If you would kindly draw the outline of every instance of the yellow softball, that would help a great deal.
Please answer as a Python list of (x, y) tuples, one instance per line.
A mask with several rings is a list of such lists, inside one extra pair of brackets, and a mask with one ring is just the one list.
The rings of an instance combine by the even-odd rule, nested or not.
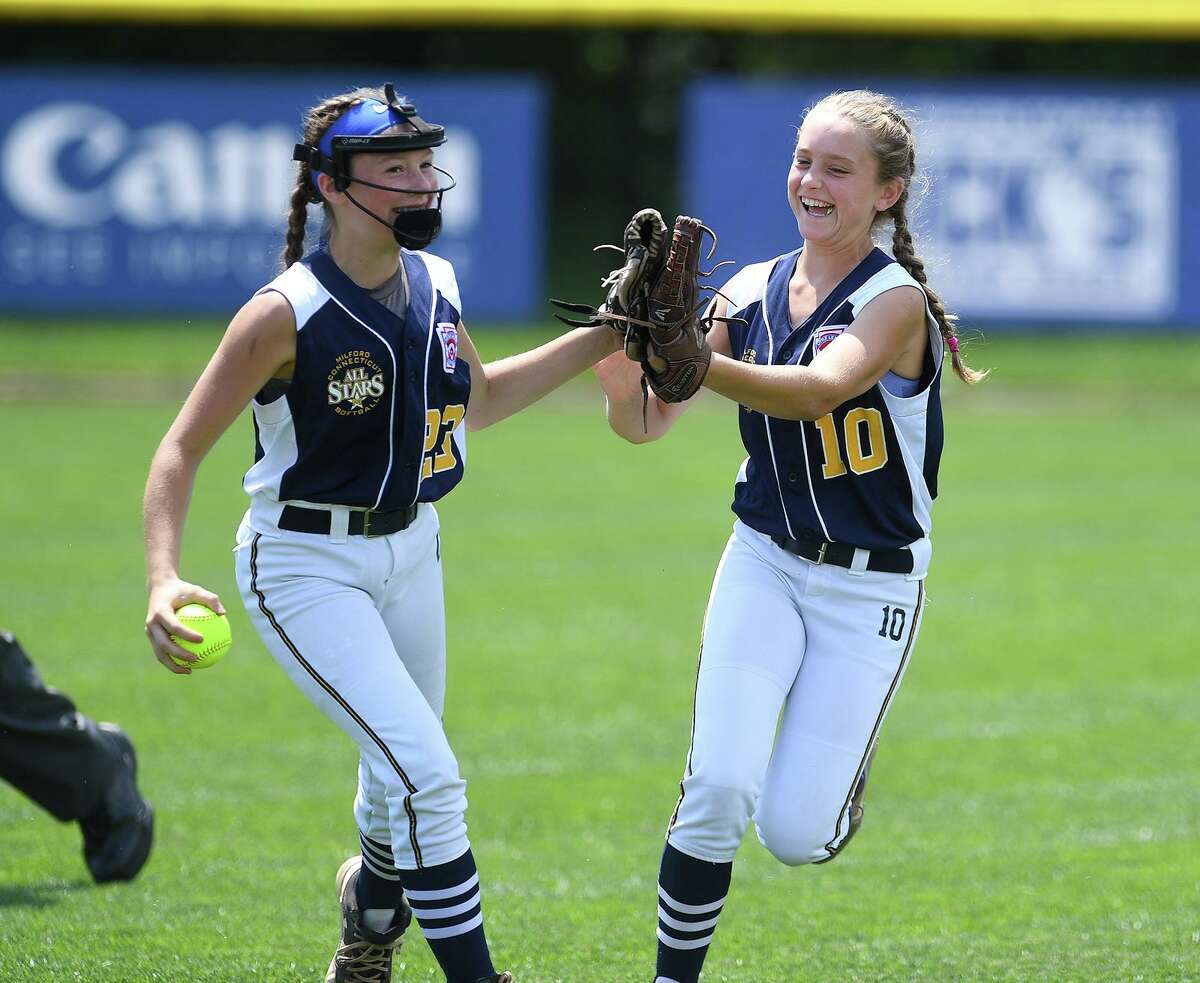
[(171, 657), (177, 665), (196, 669), (209, 667), (224, 657), (229, 650), (232, 642), (230, 625), (227, 617), (199, 603), (189, 603), (179, 608), (175, 613), (180, 622), (203, 636), (201, 642), (195, 642), (170, 634), (171, 640), (184, 649), (196, 655), (197, 661), (190, 663)]

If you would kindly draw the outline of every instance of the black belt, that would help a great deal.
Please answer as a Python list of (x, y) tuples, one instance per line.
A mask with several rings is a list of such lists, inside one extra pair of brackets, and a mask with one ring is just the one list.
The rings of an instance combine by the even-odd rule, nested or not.
[[(801, 541), (782, 536), (772, 536), (773, 542), (785, 551), (819, 564), (826, 563), (850, 569), (854, 558), (855, 547), (842, 543), (830, 542), (819, 539)], [(907, 574), (913, 571), (913, 555), (909, 548), (890, 550), (871, 550), (865, 569), (878, 572)]]
[[(370, 537), (386, 535), (406, 529), (416, 518), (417, 508), (415, 504), (407, 508), (391, 511), (353, 510), (349, 513), (347, 534)], [(286, 504), (278, 521), (278, 527), (290, 531), (329, 535), (331, 528), (332, 512), (321, 509), (312, 509)]]

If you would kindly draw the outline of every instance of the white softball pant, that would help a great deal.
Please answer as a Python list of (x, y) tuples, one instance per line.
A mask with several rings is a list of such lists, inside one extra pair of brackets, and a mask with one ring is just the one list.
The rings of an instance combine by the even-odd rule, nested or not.
[(731, 862), (752, 816), (762, 844), (783, 863), (794, 865), (832, 860), (861, 823), (863, 790), (882, 722), (896, 692), (914, 646), (922, 614), (924, 591), (922, 577), (851, 570), (812, 562), (785, 552), (763, 535), (738, 520), (716, 573), (706, 615), (696, 690), (692, 737), (679, 802), (669, 825), (668, 840), (679, 851), (705, 861)]
[(409, 528), (380, 538), (282, 531), (253, 506), (239, 528), (235, 550), (237, 577), (244, 604), (266, 648), (313, 703), (356, 741), (360, 750), (359, 782), (354, 811), (360, 831), (376, 842), (391, 842), (397, 868), (410, 870), (449, 862), (467, 851), (465, 786), (441, 724), (445, 682), (446, 641), (438, 516), (432, 505), (423, 504)]

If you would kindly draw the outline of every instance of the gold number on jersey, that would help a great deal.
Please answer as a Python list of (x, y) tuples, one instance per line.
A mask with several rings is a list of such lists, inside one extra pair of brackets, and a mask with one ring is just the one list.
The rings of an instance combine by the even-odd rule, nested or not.
[(424, 480), (436, 473), (452, 469), (457, 465), (457, 459), (454, 452), (452, 433), (465, 416), (465, 406), (461, 404), (453, 404), (441, 410), (433, 408), (427, 410), (424, 446), (424, 453), (421, 476)]
[[(887, 461), (887, 450), (883, 427), (882, 413), (877, 409), (865, 407), (857, 407), (846, 414), (843, 426), (844, 438), (850, 470), (858, 476), (883, 468)], [(841, 453), (836, 426), (832, 414), (827, 414), (814, 421), (819, 431), (825, 460), (822, 467), (824, 479), (839, 477), (847, 473), (847, 467)]]
[(823, 478), (828, 479), (844, 475), (847, 469), (842, 459), (837, 439), (836, 427), (832, 414), (827, 414), (814, 421), (820, 433), (825, 461), (823, 465)]

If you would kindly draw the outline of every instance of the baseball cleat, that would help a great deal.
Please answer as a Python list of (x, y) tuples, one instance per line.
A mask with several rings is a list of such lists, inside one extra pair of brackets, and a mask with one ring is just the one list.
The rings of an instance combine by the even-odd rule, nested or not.
[(395, 950), (402, 944), (402, 936), (412, 918), (411, 910), (405, 901), (398, 909), (391, 928), (382, 933), (372, 931), (361, 923), (356, 894), (356, 887), (361, 865), (361, 855), (345, 860), (337, 872), (336, 884), (342, 912), (341, 927), (341, 942), (327, 970), (326, 983), (390, 983), (392, 976), (392, 961)]

